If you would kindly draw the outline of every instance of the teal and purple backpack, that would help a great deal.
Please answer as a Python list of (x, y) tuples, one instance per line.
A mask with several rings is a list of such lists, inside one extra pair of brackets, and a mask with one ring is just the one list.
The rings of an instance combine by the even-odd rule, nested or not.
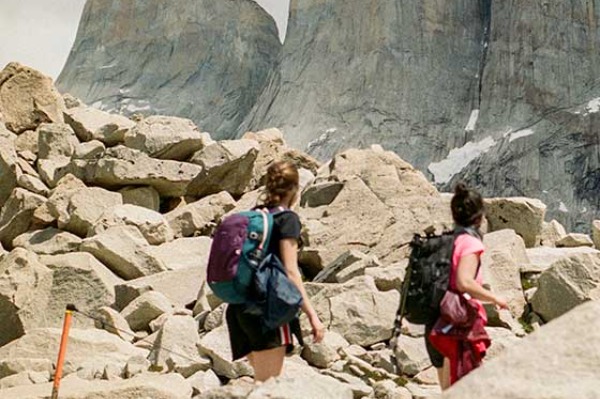
[(245, 304), (245, 312), (260, 316), (264, 331), (270, 330), (289, 322), (296, 317), (302, 304), (302, 296), (299, 290), (288, 278), (285, 268), (277, 256), (268, 252), (274, 221), (274, 216), (279, 213), (289, 211), (279, 207), (275, 214), (265, 210), (253, 210), (234, 214), (224, 219), (216, 230), (213, 239), (207, 270), (207, 281), (214, 294), (228, 304)]
[(250, 298), (254, 275), (260, 263), (267, 254), (273, 226), (273, 214), (262, 210), (251, 210), (234, 214), (227, 217), (221, 222), (214, 234), (207, 269), (207, 281), (214, 294), (226, 303), (235, 304), (247, 303)]

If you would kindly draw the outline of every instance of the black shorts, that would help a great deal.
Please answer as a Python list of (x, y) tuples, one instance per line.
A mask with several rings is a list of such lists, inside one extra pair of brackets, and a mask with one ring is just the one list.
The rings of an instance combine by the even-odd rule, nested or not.
[(226, 312), (226, 320), (228, 327), (233, 360), (242, 358), (255, 351), (259, 351), (276, 348), (282, 346), (286, 346), (287, 353), (293, 350), (293, 336), (295, 336), (299, 345), (303, 345), (299, 320), (297, 318), (286, 324), (274, 330), (263, 332), (260, 316), (248, 314), (244, 312), (244, 305), (229, 305)]
[(433, 324), (425, 326), (425, 335), (424, 337), (426, 345), (427, 352), (431, 361), (432, 365), (437, 368), (442, 368), (444, 361), (444, 357), (431, 343), (429, 339), (430, 333), (435, 325)]

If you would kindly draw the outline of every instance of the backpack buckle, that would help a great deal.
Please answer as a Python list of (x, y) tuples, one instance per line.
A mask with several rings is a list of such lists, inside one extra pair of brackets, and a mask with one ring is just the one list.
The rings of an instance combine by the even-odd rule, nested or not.
[(248, 259), (251, 265), (257, 268), (259, 264), (262, 260), (263, 256), (263, 251), (259, 249), (254, 250), (248, 253)]
[(261, 241), (262, 239), (262, 235), (257, 232), (253, 231), (251, 231), (250, 233), (249, 231), (248, 237), (249, 239), (257, 241)]

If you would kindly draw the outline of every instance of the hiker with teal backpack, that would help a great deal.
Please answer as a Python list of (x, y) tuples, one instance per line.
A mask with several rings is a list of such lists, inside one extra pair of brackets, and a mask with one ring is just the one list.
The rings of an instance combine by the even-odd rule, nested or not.
[(207, 273), (208, 284), (216, 295), (229, 304), (226, 315), (232, 352), (234, 360), (247, 357), (254, 370), (255, 381), (261, 382), (281, 374), (286, 353), (292, 350), (295, 336), (299, 346), (303, 344), (298, 312), (301, 308), (306, 314), (311, 325), (314, 342), (320, 342), (324, 335), (324, 327), (310, 302), (303, 285), (297, 259), (301, 228), (299, 217), (289, 208), (297, 202), (299, 194), (299, 176), (297, 168), (291, 162), (274, 162), (267, 170), (264, 198), (261, 205), (252, 210), (232, 215), (225, 219), (216, 230), (213, 240)]
[(411, 244), (412, 249), (406, 276), (402, 289), (402, 299), (396, 324), (396, 337), (400, 332), (403, 318), (412, 323), (424, 325), (426, 348), (431, 362), (438, 372), (440, 385), (443, 391), (463, 376), (480, 365), (491, 342), (484, 328), (487, 322), (487, 316), (482, 301), (492, 303), (503, 309), (509, 308), (505, 300), (484, 287), (480, 268), (482, 255), (485, 250), (479, 230), (484, 216), (484, 202), (479, 193), (460, 182), (455, 187), (455, 193), (451, 201), (451, 209), (455, 225), (455, 230), (436, 236), (431, 234), (424, 237), (416, 235)]

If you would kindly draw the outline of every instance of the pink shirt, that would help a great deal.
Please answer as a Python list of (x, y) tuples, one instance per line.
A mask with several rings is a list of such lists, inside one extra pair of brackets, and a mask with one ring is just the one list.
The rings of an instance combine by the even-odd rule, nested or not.
[[(453, 256), (452, 257), (452, 270), (450, 278), (450, 287), (456, 291), (456, 280), (457, 270), (460, 260), (462, 257), (474, 254), (481, 256), (485, 250), (485, 248), (481, 240), (468, 234), (462, 234), (455, 239)], [(480, 301), (477, 301), (479, 305), (479, 313), (487, 322), (487, 316), (484, 308)], [(483, 278), (481, 268), (480, 268), (475, 279), (481, 286), (483, 283)]]

